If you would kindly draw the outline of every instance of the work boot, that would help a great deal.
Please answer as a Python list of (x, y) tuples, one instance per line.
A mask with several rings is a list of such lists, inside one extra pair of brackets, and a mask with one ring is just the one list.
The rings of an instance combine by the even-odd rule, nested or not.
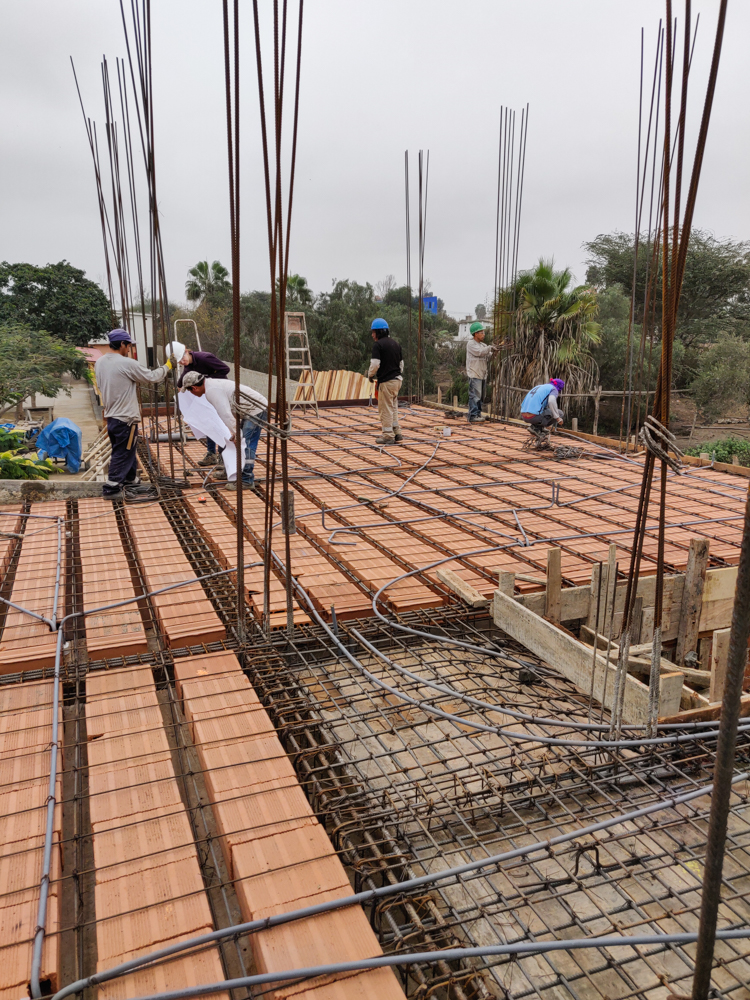
[(218, 460), (218, 455), (214, 453), (207, 452), (205, 456), (197, 463), (199, 467), (208, 467), (216, 464)]
[(375, 438), (375, 442), (382, 445), (393, 444), (395, 443), (395, 437), (392, 432), (389, 434), (385, 432)]
[(399, 431), (401, 430), (395, 430), (394, 433), (394, 437), (395, 443), (401, 443), (403, 440), (403, 434)]
[[(257, 494), (258, 491), (256, 483), (250, 484), (243, 482), (243, 492), (251, 492)], [(236, 481), (227, 482), (225, 489), (233, 492), (237, 491), (237, 485)]]
[(487, 419), (485, 415), (480, 413), (477, 417), (470, 418), (470, 423), (480, 422), (484, 422)]

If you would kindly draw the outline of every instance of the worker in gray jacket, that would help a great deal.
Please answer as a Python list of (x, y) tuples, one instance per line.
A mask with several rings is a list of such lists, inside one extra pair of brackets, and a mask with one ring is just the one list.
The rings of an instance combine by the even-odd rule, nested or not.
[(471, 323), (470, 329), (471, 339), (467, 342), (466, 357), (466, 368), (469, 384), (468, 417), (470, 423), (485, 421), (486, 417), (482, 412), (482, 402), (484, 397), (488, 368), (488, 360), (495, 351), (499, 349), (498, 345), (488, 345), (484, 343), (486, 327), (482, 322)]
[(103, 496), (112, 498), (120, 495), (124, 486), (137, 485), (136, 465), (137, 455), (136, 450), (140, 412), (137, 390), (137, 384), (158, 384), (164, 380), (172, 366), (170, 361), (152, 371), (128, 356), (133, 339), (125, 329), (115, 329), (108, 334), (110, 351), (98, 359), (95, 365), (96, 380), (101, 396), (112, 450), (107, 481), (103, 485)]
[[(192, 371), (183, 376), (182, 387), (196, 396), (205, 396), (206, 401), (212, 405), (228, 429), (232, 442), (236, 437), (236, 419), (239, 414), (245, 447), (245, 460), (242, 472), (242, 480), (243, 488), (255, 490), (254, 464), (262, 426), (250, 417), (266, 422), (268, 402), (264, 396), (250, 387), (243, 384), (239, 386), (239, 404), (236, 402), (235, 381), (208, 377), (196, 371)], [(237, 490), (236, 482), (228, 482), (226, 489)]]

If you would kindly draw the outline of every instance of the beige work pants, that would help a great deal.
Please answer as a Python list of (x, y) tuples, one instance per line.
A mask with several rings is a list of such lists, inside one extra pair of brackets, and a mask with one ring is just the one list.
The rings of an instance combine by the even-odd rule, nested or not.
[(398, 397), (402, 383), (402, 379), (398, 378), (378, 385), (378, 412), (384, 434), (392, 434), (399, 431), (398, 408)]

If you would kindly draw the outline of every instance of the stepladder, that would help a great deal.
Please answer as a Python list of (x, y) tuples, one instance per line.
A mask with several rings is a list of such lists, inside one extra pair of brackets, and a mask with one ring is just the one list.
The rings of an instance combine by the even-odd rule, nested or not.
[(293, 398), (289, 403), (289, 414), (296, 408), (314, 407), (316, 416), (319, 415), (317, 398), (315, 391), (315, 374), (312, 367), (305, 316), (304, 312), (287, 312), (285, 316), (286, 366), (286, 379), (297, 382), (298, 386)]

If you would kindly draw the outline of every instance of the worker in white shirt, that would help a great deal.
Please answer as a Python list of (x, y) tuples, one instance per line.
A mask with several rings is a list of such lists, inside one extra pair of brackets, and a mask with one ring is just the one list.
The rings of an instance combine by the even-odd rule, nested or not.
[[(266, 421), (268, 403), (266, 398), (248, 386), (240, 384), (239, 404), (235, 398), (235, 382), (227, 379), (209, 378), (196, 371), (190, 371), (183, 377), (182, 386), (196, 396), (205, 396), (206, 400), (212, 405), (230, 432), (231, 440), (235, 440), (236, 430), (236, 415), (240, 416), (245, 448), (245, 463), (242, 470), (242, 488), (255, 489), (254, 466), (257, 448), (261, 433), (261, 425), (249, 417)], [(237, 490), (236, 482), (228, 482), (226, 489)]]
[(488, 368), (488, 361), (491, 355), (498, 348), (484, 343), (486, 327), (482, 322), (476, 322), (470, 325), (471, 339), (467, 342), (466, 357), (466, 370), (469, 381), (469, 407), (468, 418), (470, 423), (485, 421), (486, 417), (482, 412), (482, 401), (484, 397)]

